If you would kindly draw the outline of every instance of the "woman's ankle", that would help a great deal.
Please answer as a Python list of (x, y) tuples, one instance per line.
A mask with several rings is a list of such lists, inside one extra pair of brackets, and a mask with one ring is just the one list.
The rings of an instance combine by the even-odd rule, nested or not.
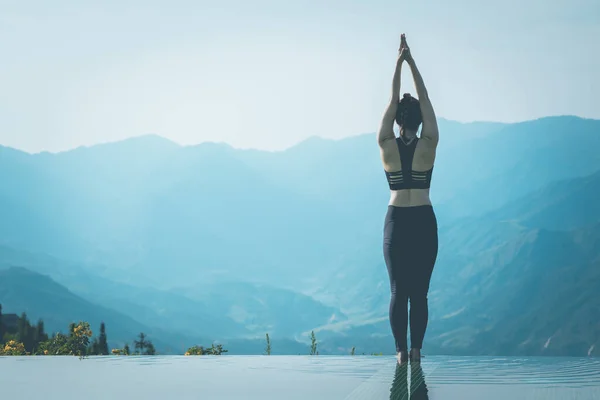
[(399, 363), (405, 363), (405, 362), (409, 361), (409, 354), (408, 350), (402, 350), (398, 352), (397, 353), (396, 358)]
[(410, 354), (409, 357), (411, 361), (420, 361), (421, 359), (421, 349), (417, 348), (413, 348), (410, 350)]

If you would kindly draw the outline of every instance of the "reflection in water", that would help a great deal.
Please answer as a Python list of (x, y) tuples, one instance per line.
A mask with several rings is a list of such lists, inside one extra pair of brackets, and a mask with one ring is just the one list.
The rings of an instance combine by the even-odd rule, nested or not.
[(410, 386), (408, 382), (408, 373), (409, 365), (405, 363), (401, 365), (396, 363), (396, 368), (390, 392), (390, 400), (429, 400), (428, 391), (425, 381), (425, 376), (421, 367), (420, 363), (410, 364)]
[(417, 364), (411, 365), (411, 400), (429, 400), (428, 391), (427, 386), (425, 382), (425, 376), (421, 367), (420, 363), (415, 363)]
[[(430, 400), (438, 399), (479, 400), (557, 400), (600, 400), (600, 359), (558, 357), (516, 358), (431, 356), (426, 362), (398, 366), (394, 357), (274, 356), (225, 356), (221, 357), (149, 356), (132, 357), (101, 356), (80, 360), (76, 357), (49, 356), (39, 357), (0, 357), (0, 383), (3, 399), (81, 400), (81, 393), (85, 393), (86, 400), (170, 399), (319, 400)], [(96, 387), (99, 380), (111, 383), (102, 386), (102, 390), (89, 390)], [(235, 376), (236, 384), (231, 384), (231, 376)], [(198, 387), (202, 387), (202, 393), (198, 396)], [(143, 384), (131, 386), (132, 381)], [(1, 385), (5, 380), (11, 385)]]

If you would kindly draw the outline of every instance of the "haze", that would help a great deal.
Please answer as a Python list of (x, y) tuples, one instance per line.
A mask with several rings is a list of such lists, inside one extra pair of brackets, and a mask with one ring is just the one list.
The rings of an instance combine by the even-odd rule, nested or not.
[[(416, 2), (372, 1), (253, 1), (231, 0), (218, 2), (179, 0), (165, 2), (140, 0), (89, 2), (71, 0), (43, 1), (4, 1), (0, 2), (0, 144), (31, 152), (58, 151), (152, 133), (186, 145), (209, 141), (229, 143), (237, 148), (284, 149), (310, 136), (337, 138), (375, 131), (387, 100), (400, 33), (405, 32), (439, 117), (462, 121), (480, 120), (514, 122), (552, 115), (569, 114), (600, 119), (597, 96), (600, 86), (600, 56), (591, 50), (600, 34), (600, 2), (588, 0), (478, 2), (473, 0)], [(410, 75), (405, 67), (402, 91), (414, 91)]]

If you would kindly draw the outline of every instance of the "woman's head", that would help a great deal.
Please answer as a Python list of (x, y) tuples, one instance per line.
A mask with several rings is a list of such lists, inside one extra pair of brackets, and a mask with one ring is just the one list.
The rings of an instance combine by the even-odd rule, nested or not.
[(396, 115), (396, 121), (400, 128), (401, 134), (406, 131), (416, 132), (422, 122), (422, 118), (420, 106), (418, 99), (414, 98), (409, 93), (405, 93), (398, 105)]

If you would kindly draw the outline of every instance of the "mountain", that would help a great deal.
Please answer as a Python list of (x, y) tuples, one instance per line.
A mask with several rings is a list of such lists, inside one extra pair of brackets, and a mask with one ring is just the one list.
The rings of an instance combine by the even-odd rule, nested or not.
[(600, 171), (593, 174), (574, 179), (558, 180), (534, 192), (525, 199), (510, 202), (500, 210), (490, 213), (489, 217), (500, 220), (509, 220), (519, 217), (519, 223), (526, 226), (543, 228), (553, 230), (567, 230), (585, 226), (600, 220), (600, 203), (597, 197), (600, 193)]
[(151, 328), (140, 323), (121, 313), (90, 302), (81, 298), (48, 277), (28, 270), (24, 268), (12, 267), (7, 269), (0, 269), (0, 302), (5, 313), (17, 313), (26, 312), (29, 319), (34, 322), (41, 318), (45, 324), (45, 328), (48, 333), (60, 332), (67, 333), (70, 322), (86, 321), (90, 323), (93, 332), (99, 329), (100, 323), (105, 322), (110, 346), (122, 348), (125, 343), (131, 344), (140, 332), (144, 332), (160, 351), (167, 351), (181, 342), (192, 343), (196, 341), (183, 335), (166, 332), (162, 329)]
[[(344, 254), (378, 234), (389, 198), (374, 135), (363, 135), (338, 141), (314, 138), (282, 152), (236, 150), (226, 145), (209, 143), (184, 148), (153, 136), (54, 154), (27, 155), (3, 149), (12, 156), (0, 156), (0, 219), (8, 222), (0, 225), (0, 243), (19, 249), (50, 254), (64, 260), (104, 265), (103, 276), (134, 285), (141, 284), (165, 288), (200, 283), (212, 277), (255, 281), (302, 291), (312, 291), (315, 275), (336, 268)], [(600, 144), (600, 122), (572, 117), (553, 117), (517, 124), (448, 124), (447, 132), (442, 134), (432, 192), (441, 226), (466, 215), (479, 215), (510, 202), (556, 179), (578, 177), (596, 170), (600, 161), (594, 149)], [(460, 128), (469, 133), (460, 136)]]
[[(432, 279), (430, 291), (430, 319), (425, 346), (429, 352), (448, 354), (505, 355), (578, 355), (597, 354), (600, 326), (597, 319), (600, 309), (600, 298), (596, 295), (600, 290), (600, 211), (595, 200), (600, 193), (600, 172), (585, 177), (555, 182), (483, 216), (460, 219), (451, 226), (440, 229), (440, 251)], [(367, 297), (380, 297), (378, 307), (371, 306), (370, 321), (353, 321), (321, 327), (321, 337), (326, 338), (326, 349), (337, 348), (340, 344), (368, 346), (370, 339), (381, 341), (381, 337), (389, 337), (389, 323), (386, 318), (389, 293), (384, 263), (376, 264), (374, 256), (372, 265), (378, 265), (375, 272), (365, 273), (363, 260), (345, 270), (345, 276), (329, 279), (337, 290), (323, 289), (342, 294), (340, 287), (352, 287), (352, 294), (337, 299), (344, 304), (356, 304), (357, 293), (368, 293)]]
[[(600, 325), (597, 321), (600, 299), (595, 295), (600, 289), (600, 210), (595, 200), (600, 193), (600, 172), (580, 178), (557, 181), (478, 219), (469, 219), (457, 224), (443, 233), (446, 254), (452, 252), (460, 268), (444, 264), (432, 282), (432, 286), (444, 287), (444, 298), (438, 298), (439, 332), (449, 344), (453, 340), (475, 347), (479, 353), (499, 352), (561, 355), (576, 354), (585, 355), (600, 338)], [(456, 327), (455, 338), (448, 332), (450, 324)], [(461, 346), (451, 344), (455, 350)], [(472, 328), (472, 335), (467, 333)]]
[[(595, 172), (600, 168), (600, 155), (596, 150), (600, 144), (600, 121), (567, 116), (546, 118), (514, 124), (477, 124), (440, 123), (440, 140), (433, 177), (431, 194), (444, 223), (466, 216), (481, 215), (557, 180), (579, 177)], [(277, 184), (334, 204), (352, 213), (353, 221), (363, 224), (381, 217), (381, 207), (386, 205), (389, 196), (374, 135), (362, 135), (338, 141), (313, 139), (285, 152), (270, 154), (271, 162), (266, 162), (255, 153), (240, 153), (248, 163)]]
[(279, 288), (238, 281), (229, 282), (209, 281), (199, 285), (168, 290), (160, 290), (152, 287), (136, 286), (117, 282), (95, 275), (92, 269), (87, 270), (75, 263), (70, 263), (42, 254), (34, 254), (0, 246), (0, 268), (23, 267), (31, 271), (46, 275), (58, 283), (67, 287), (74, 294), (88, 301), (102, 305), (134, 318), (150, 328), (168, 328), (169, 331), (180, 332), (192, 337), (197, 336), (220, 341), (236, 338), (249, 338), (262, 337), (268, 332), (273, 338), (282, 337), (293, 338), (296, 334), (309, 330), (316, 324), (324, 324), (329, 321), (346, 319), (343, 313), (333, 307), (328, 307), (306, 295)]
[[(92, 277), (86, 278), (62, 271), (65, 285), (139, 319), (150, 327), (163, 323), (194, 332), (207, 325), (217, 333), (235, 330), (241, 338), (257, 337), (269, 328), (298, 339), (314, 328), (324, 340), (340, 341), (389, 335), (385, 320), (389, 290), (381, 249), (383, 221), (389, 196), (374, 135), (367, 134), (336, 141), (312, 138), (283, 152), (239, 150), (223, 144), (208, 143), (186, 147), (152, 136), (54, 154), (28, 154), (0, 147), (0, 244), (27, 253), (46, 254)], [(479, 324), (497, 313), (489, 326), (497, 327), (500, 320), (513, 330), (501, 303), (487, 293), (503, 294), (502, 288), (522, 270), (531, 272), (510, 290), (532, 291), (544, 265), (551, 265), (554, 276), (566, 281), (564, 255), (571, 250), (582, 268), (594, 267), (594, 242), (586, 239), (594, 230), (600, 158), (600, 121), (567, 116), (546, 118), (515, 124), (462, 124), (440, 120), (441, 136), (431, 192), (440, 226), (440, 253), (432, 284), (431, 346), (448, 351), (498, 352), (501, 347), (467, 347), (464, 343), (483, 343)], [(491, 311), (483, 319), (482, 312), (465, 306), (475, 302), (487, 305)], [(531, 303), (531, 307), (553, 323), (543, 304)], [(571, 346), (554, 336), (548, 348)], [(531, 348), (505, 345), (510, 351), (535, 351)], [(574, 304), (565, 299), (565, 311), (575, 315)], [(591, 339), (585, 334), (576, 339), (587, 344)], [(579, 271), (593, 284), (595, 277)], [(542, 282), (552, 288), (554, 280)], [(541, 340), (543, 331), (531, 343)], [(528, 339), (515, 336), (511, 341)]]
[[(195, 332), (186, 325), (186, 318), (192, 319), (188, 323), (193, 324), (199, 322), (193, 320), (198, 315), (185, 315), (195, 311), (189, 308), (183, 309), (174, 315), (170, 315), (173, 309), (167, 310), (176, 295), (151, 298), (157, 293), (151, 289), (145, 291), (132, 287), (133, 293), (121, 292), (122, 300), (106, 295), (111, 301), (110, 308), (102, 301), (103, 306), (99, 306), (77, 295), (48, 277), (21, 267), (4, 267), (0, 262), (0, 302), (5, 313), (17, 313), (26, 312), (31, 321), (44, 320), (47, 333), (66, 332), (70, 323), (82, 320), (90, 322), (94, 332), (102, 321), (106, 323), (110, 348), (122, 348), (126, 342), (131, 344), (139, 332), (145, 332), (161, 354), (182, 354), (185, 349), (195, 344), (209, 345), (215, 341), (223, 344), (230, 354), (263, 354), (266, 344), (264, 337), (265, 332), (270, 333), (273, 354), (308, 354), (308, 344), (294, 340), (293, 334), (285, 331), (286, 327), (292, 328), (297, 325), (298, 307), (312, 309), (310, 301), (299, 301), (278, 290), (289, 314), (285, 317), (269, 314), (262, 316), (283, 325), (281, 332), (276, 329), (260, 330), (260, 335), (256, 334), (248, 335), (256, 338), (231, 337), (233, 333), (244, 333), (242, 325), (230, 326), (227, 334), (218, 333), (219, 329), (227, 328), (219, 325), (220, 313), (226, 305), (227, 301), (221, 303), (219, 299), (213, 299), (220, 307), (214, 318), (217, 321), (202, 320), (203, 326)], [(140, 303), (147, 302), (159, 305), (158, 317), (150, 318), (156, 326), (148, 326), (130, 318), (120, 311), (114, 310), (126, 310), (137, 318), (147, 319), (150, 308), (130, 304), (136, 296), (141, 298)], [(181, 296), (181, 305), (192, 301)], [(115, 288), (104, 286), (105, 291), (110, 292)], [(311, 324), (316, 320), (308, 322), (304, 313), (304, 323)], [(290, 301), (297, 304), (290, 307)], [(235, 300), (241, 300), (239, 294)], [(278, 303), (270, 301), (273, 306)], [(42, 255), (40, 259), (48, 259)]]
[[(0, 213), (10, 223), (0, 226), (0, 241), (11, 247), (50, 254), (66, 260), (107, 265), (106, 276), (119, 277), (130, 283), (151, 283), (155, 285), (199, 283), (211, 276), (219, 277), (225, 273), (240, 279), (267, 279), (276, 275), (279, 281), (286, 279), (281, 268), (289, 272), (288, 284), (295, 284), (299, 275), (292, 272), (320, 261), (320, 253), (302, 251), (306, 232), (315, 232), (322, 240), (322, 245), (317, 244), (314, 250), (331, 251), (329, 244), (342, 242), (346, 237), (332, 234), (344, 218), (332, 207), (324, 207), (271, 184), (231, 155), (234, 150), (226, 146), (208, 144), (183, 149), (166, 161), (134, 173), (123, 171), (118, 176), (128, 176), (128, 180), (118, 181), (117, 172), (98, 164), (90, 178), (88, 166), (74, 163), (68, 175), (58, 164), (45, 165), (33, 156), (26, 168), (8, 166), (0, 171), (13, 171), (0, 190), (3, 204)], [(256, 252), (265, 243), (280, 251)], [(252, 226), (252, 232), (240, 230), (238, 226)], [(244, 267), (249, 264), (262, 266), (251, 271)]]
[(452, 353), (469, 352), (473, 354), (491, 354), (576, 355), (583, 356), (596, 347), (600, 338), (600, 324), (596, 318), (600, 309), (600, 301), (597, 294), (600, 289), (600, 259), (597, 248), (600, 237), (600, 222), (591, 227), (568, 232), (559, 232), (540, 229), (527, 230), (496, 248), (478, 253), (452, 277), (445, 273), (443, 305), (441, 298), (431, 306), (437, 311), (432, 314), (430, 340), (443, 349)]
[(452, 217), (482, 215), (545, 186), (554, 181), (584, 176), (596, 172), (600, 167), (600, 154), (596, 150), (600, 144), (600, 121), (573, 117), (549, 117), (537, 120), (508, 125), (492, 135), (465, 143), (463, 148), (468, 149), (459, 159), (450, 160), (444, 157), (444, 152), (436, 161), (438, 165), (454, 165), (441, 180), (453, 189), (448, 191), (449, 198), (445, 198), (440, 207), (444, 214)]

